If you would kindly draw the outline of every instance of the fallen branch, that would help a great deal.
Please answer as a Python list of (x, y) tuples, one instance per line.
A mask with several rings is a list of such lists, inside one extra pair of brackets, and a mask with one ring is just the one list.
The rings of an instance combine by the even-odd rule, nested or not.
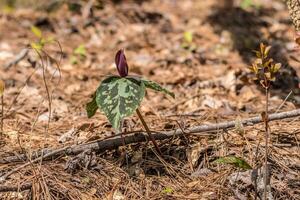
[(30, 183), (26, 183), (20, 186), (10, 186), (0, 185), (0, 192), (20, 192), (26, 190), (28, 190), (32, 188), (32, 184)]
[[(92, 142), (87, 144), (75, 145), (68, 147), (64, 147), (60, 149), (53, 150), (49, 149), (41, 150), (34, 153), (32, 159), (35, 159), (30, 162), (33, 163), (42, 160), (53, 158), (64, 155), (75, 155), (87, 150), (98, 152), (102, 152), (106, 150), (114, 149), (120, 146), (134, 143), (138, 143), (148, 141), (148, 138), (143, 131), (132, 135), (121, 138), (115, 138), (99, 141)], [(179, 136), (185, 134), (189, 134), (199, 136), (204, 135), (200, 133), (214, 131), (210, 134), (214, 134), (215, 131), (219, 130), (227, 129), (235, 127), (236, 121), (230, 121), (216, 124), (210, 124), (192, 127), (184, 130), (180, 129), (153, 134), (154, 140), (162, 140), (176, 136)], [(300, 108), (295, 110), (291, 111), (272, 114), (269, 115), (269, 121), (295, 117), (300, 116)], [(261, 116), (257, 117), (254, 117), (242, 120), (241, 123), (245, 126), (250, 126), (262, 122)], [(8, 157), (0, 160), (0, 164), (11, 162), (22, 161), (22, 159), (26, 160), (26, 155), (21, 155), (19, 156), (15, 156), (12, 158)], [(0, 177), (0, 182), (6, 180), (9, 176), (22, 168), (29, 165), (29, 163), (25, 164), (5, 174)], [(43, 150), (44, 154), (41, 154)]]
[[(95, 141), (90, 143), (70, 146), (71, 147), (64, 147), (60, 149), (55, 150), (47, 149), (40, 150), (33, 153), (31, 159), (35, 159), (39, 157), (44, 153), (44, 158), (55, 157), (65, 154), (66, 155), (77, 154), (89, 149), (100, 152), (100, 151), (113, 149), (118, 147), (122, 145), (122, 138), (110, 138), (110, 139), (99, 141)], [(204, 132), (214, 131), (231, 128), (235, 127), (236, 121), (230, 121), (217, 124), (210, 124), (192, 127), (185, 130), (179, 129), (158, 133), (157, 131), (154, 135), (155, 139), (162, 140), (175, 136), (182, 135), (184, 131), (184, 134), (200, 135)], [(272, 114), (269, 115), (269, 121), (295, 117), (300, 116), (300, 109), (296, 109), (296, 110), (278, 113)], [(148, 138), (144, 134), (144, 132), (136, 132), (135, 134), (125, 137), (125, 144), (128, 144), (147, 141)], [(0, 164), (5, 164), (13, 162), (18, 162), (23, 161), (27, 159), (27, 155), (20, 155), (16, 156), (13, 156), (1, 159)], [(245, 119), (240, 122), (245, 126), (250, 126), (262, 122), (261, 117), (259, 116)]]

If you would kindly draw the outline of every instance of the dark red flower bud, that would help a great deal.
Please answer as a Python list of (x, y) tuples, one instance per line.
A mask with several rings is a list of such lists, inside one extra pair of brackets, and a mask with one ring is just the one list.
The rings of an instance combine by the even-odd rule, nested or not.
[(115, 62), (118, 72), (121, 77), (126, 77), (128, 74), (128, 67), (126, 59), (124, 52), (125, 51), (121, 49), (121, 50), (118, 51), (115, 57)]

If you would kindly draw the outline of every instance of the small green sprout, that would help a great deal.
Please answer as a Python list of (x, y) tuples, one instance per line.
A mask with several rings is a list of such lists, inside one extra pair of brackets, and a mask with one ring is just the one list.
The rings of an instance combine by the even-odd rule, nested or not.
[(86, 53), (87, 55), (86, 50), (86, 49), (84, 45), (83, 44), (79, 45), (74, 51), (74, 54), (77, 55), (78, 55), (82, 57), (86, 57)]
[(181, 45), (181, 47), (190, 51), (194, 51), (196, 48), (196, 46), (193, 41), (193, 33), (190, 31), (185, 31), (183, 35), (183, 41)]
[(255, 2), (252, 0), (243, 0), (242, 2), (241, 0), (240, 6), (241, 8), (246, 10), (247, 9), (251, 7), (255, 7), (253, 8), (259, 9), (261, 6), (259, 3)]
[(83, 60), (85, 57), (86, 59), (87, 52), (85, 46), (82, 44), (80, 45), (76, 48), (75, 48), (71, 57), (70, 60), (72, 64), (76, 64), (78, 63), (78, 59)]
[(42, 32), (38, 27), (34, 26), (31, 27), (31, 31), (38, 39), (38, 41), (36, 42), (32, 42), (31, 45), (32, 48), (39, 52), (43, 49), (46, 44), (51, 43), (55, 40), (51, 37), (44, 38)]
[(175, 191), (170, 187), (165, 187), (161, 192), (164, 194), (171, 194)]
[(13, 6), (9, 5), (4, 5), (3, 9), (2, 7), (2, 12), (5, 14), (9, 14), (13, 12), (15, 9)]
[(2, 3), (3, 4), (4, 2), (3, 8), (2, 6), (1, 10), (3, 13), (4, 14), (10, 14), (15, 10), (16, 6), (16, 1), (14, 0), (7, 0)]
[(244, 159), (236, 157), (237, 156), (225, 156), (227, 157), (222, 157), (217, 159), (217, 160), (213, 161), (216, 163), (225, 164), (229, 164), (241, 169), (252, 169), (252, 168)]

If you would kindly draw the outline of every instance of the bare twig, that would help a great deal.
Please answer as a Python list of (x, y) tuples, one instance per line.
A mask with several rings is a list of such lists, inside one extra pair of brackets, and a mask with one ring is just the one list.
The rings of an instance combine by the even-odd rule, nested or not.
[[(56, 151), (57, 155), (61, 155), (64, 154), (69, 155), (76, 154), (80, 153), (86, 149), (91, 149), (97, 151), (109, 150), (118, 147), (119, 141), (120, 140), (120, 144), (123, 143), (120, 138), (119, 134), (114, 136), (118, 138), (108, 137), (106, 140), (96, 141), (90, 143), (70, 146), (66, 151), (65, 147), (62, 148), (61, 151), (57, 150), (45, 149), (38, 151), (32, 153), (32, 159), (34, 159), (41, 156), (42, 150), (46, 155), (53, 151)], [(227, 129), (235, 127), (236, 121), (230, 121), (217, 124), (210, 124), (192, 127), (184, 130), (186, 132), (183, 133), (180, 128), (175, 130), (162, 132), (156, 131), (152, 131), (154, 139), (162, 140), (170, 138), (174, 136), (179, 136), (183, 134), (187, 134), (198, 136), (202, 136), (204, 132), (212, 132), (209, 134), (214, 134), (213, 132), (222, 129)], [(300, 116), (300, 109), (284, 112), (269, 115), (269, 121), (280, 120), (280, 119), (291, 118)], [(144, 142), (148, 140), (144, 137), (144, 132), (133, 132), (135, 134), (124, 137), (126, 145), (137, 142)], [(26, 155), (19, 155), (17, 156), (12, 156), (5, 158), (0, 159), (0, 164), (15, 162), (26, 160)], [(260, 115), (256, 117), (248, 118), (240, 121), (245, 126), (251, 126), (263, 122)], [(128, 135), (126, 132), (124, 135)], [(43, 159), (48, 158), (47, 156)], [(54, 155), (48, 156), (50, 157)], [(207, 135), (207, 133), (204, 134)]]
[[(31, 163), (51, 158), (55, 158), (64, 155), (75, 155), (87, 150), (98, 152), (102, 152), (106, 150), (114, 149), (125, 144), (126, 145), (134, 143), (144, 142), (148, 140), (144, 132), (140, 132), (135, 134), (124, 137), (123, 139), (119, 137), (100, 141), (96, 141), (88, 144), (75, 145), (54, 150), (50, 149), (45, 149), (35, 152), (32, 156), (34, 160), (31, 161)], [(235, 121), (230, 121), (217, 124), (211, 124), (199, 126), (192, 127), (185, 130), (184, 129), (185, 133), (180, 129), (153, 134), (152, 135), (155, 140), (162, 140), (170, 138), (175, 136), (179, 136), (183, 134), (190, 134), (197, 136), (203, 135), (203, 132), (207, 132), (212, 131), (211, 134), (215, 134), (215, 130), (216, 131), (223, 129), (235, 128)], [(270, 114), (268, 120), (270, 121), (300, 116), (300, 109), (296, 109), (296, 110), (278, 113)], [(259, 116), (256, 117), (248, 118), (241, 121), (244, 126), (250, 126), (259, 123), (263, 122), (262, 118)], [(21, 155), (19, 156), (4, 158), (0, 160), (0, 164), (12, 162), (22, 161), (22, 159), (26, 159), (26, 155)], [(29, 162), (20, 167), (16, 168), (0, 177), (0, 180), (4, 181), (8, 177), (22, 168), (29, 165)]]
[(32, 188), (32, 184), (30, 183), (25, 183), (25, 184), (18, 186), (13, 185), (15, 186), (13, 186), (1, 185), (0, 188), (0, 192), (18, 192), (31, 189)]
[(292, 90), (291, 90), (284, 100), (278, 107), (275, 112), (276, 113), (278, 113), (282, 107), (286, 102), (290, 96), (293, 92)]

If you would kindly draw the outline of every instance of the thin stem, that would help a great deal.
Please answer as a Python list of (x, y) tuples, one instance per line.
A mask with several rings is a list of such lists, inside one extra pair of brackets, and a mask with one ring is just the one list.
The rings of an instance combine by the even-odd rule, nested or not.
[(3, 131), (4, 121), (4, 94), (2, 94), (1, 99), (1, 128), (0, 126), (1, 130), (1, 134), (0, 135), (4, 133)]
[(266, 100), (265, 111), (265, 117), (264, 121), (265, 125), (265, 161), (264, 166), (265, 164), (264, 182), (264, 200), (267, 200), (267, 194), (268, 176), (268, 162), (267, 164), (268, 158), (268, 146), (269, 134), (269, 130), (268, 121), (269, 121), (268, 117), (268, 113), (269, 95), (269, 87), (265, 87), (265, 96)]
[[(122, 129), (124, 121), (123, 118), (120, 123), (119, 129), (117, 130), (117, 134), (120, 134), (121, 136), (123, 146), (125, 147), (126, 145), (125, 139), (123, 134)], [(128, 158), (126, 150), (125, 151), (125, 159), (126, 165), (128, 168), (129, 165)]]
[(123, 134), (122, 130), (123, 124), (123, 120), (121, 120), (119, 128), (117, 131), (117, 134), (121, 134), (120, 135), (122, 139), (123, 146), (126, 146), (126, 144)]
[(136, 112), (143, 125), (146, 130), (147, 133), (150, 139), (154, 145), (157, 151), (160, 155), (161, 157), (162, 155), (161, 151), (156, 142), (148, 126), (145, 121), (138, 108), (137, 107)]

